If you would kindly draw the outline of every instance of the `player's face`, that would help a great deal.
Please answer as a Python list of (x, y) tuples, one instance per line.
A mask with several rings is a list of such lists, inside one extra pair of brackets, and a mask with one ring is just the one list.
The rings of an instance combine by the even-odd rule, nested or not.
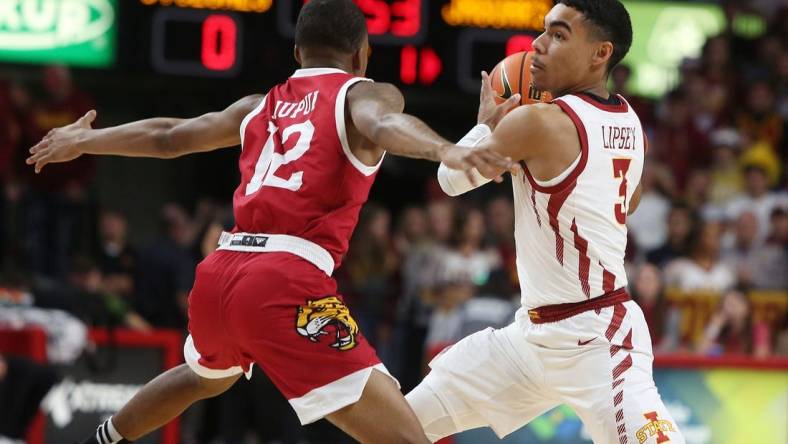
[(533, 65), (531, 69), (533, 85), (536, 89), (550, 91), (555, 96), (580, 89), (588, 88), (600, 75), (604, 78), (604, 64), (600, 65), (600, 48), (603, 43), (589, 35), (591, 26), (580, 12), (563, 4), (557, 4), (545, 17), (545, 30), (533, 43), (535, 54)]

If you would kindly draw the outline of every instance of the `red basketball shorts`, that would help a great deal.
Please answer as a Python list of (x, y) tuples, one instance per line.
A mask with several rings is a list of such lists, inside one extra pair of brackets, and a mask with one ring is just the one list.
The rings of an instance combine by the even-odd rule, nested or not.
[(341, 296), (337, 294), (336, 282), (313, 264), (293, 254), (280, 252), (258, 253), (219, 250), (210, 255), (198, 265), (193, 289), (189, 297), (189, 336), (184, 347), (186, 363), (199, 375), (206, 378), (223, 378), (244, 373), (250, 378), (253, 364), (258, 364), (293, 406), (302, 424), (310, 423), (359, 400), (373, 368), (389, 374), (371, 346), (362, 335)]

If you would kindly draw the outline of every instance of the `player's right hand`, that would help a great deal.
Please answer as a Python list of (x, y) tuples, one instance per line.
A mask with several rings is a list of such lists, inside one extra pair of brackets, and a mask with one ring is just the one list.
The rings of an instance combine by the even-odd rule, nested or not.
[(521, 168), (518, 163), (513, 162), (511, 158), (503, 156), (489, 148), (474, 148), (462, 147), (454, 145), (448, 148), (441, 153), (441, 162), (449, 168), (464, 171), (470, 181), (474, 186), (478, 185), (472, 173), (473, 168), (479, 171), (482, 175), (499, 183), (503, 180), (501, 174), (508, 171), (515, 175), (521, 173)]
[(35, 171), (38, 174), (44, 166), (49, 163), (57, 163), (70, 161), (78, 157), (82, 154), (78, 148), (78, 143), (86, 137), (88, 132), (93, 131), (91, 125), (96, 117), (96, 110), (91, 110), (73, 123), (62, 127), (51, 130), (41, 141), (29, 150), (31, 155), (26, 160), (27, 165), (34, 165)]

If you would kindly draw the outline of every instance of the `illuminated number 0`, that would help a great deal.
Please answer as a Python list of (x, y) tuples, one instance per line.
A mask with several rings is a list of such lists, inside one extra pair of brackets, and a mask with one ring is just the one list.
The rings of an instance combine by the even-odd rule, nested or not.
[(299, 190), (302, 184), (303, 171), (298, 171), (293, 173), (286, 179), (276, 175), (277, 170), (282, 166), (299, 159), (309, 150), (314, 131), (314, 127), (311, 121), (307, 121), (289, 126), (282, 131), (281, 144), (285, 143), (293, 134), (298, 133), (298, 139), (294, 147), (282, 154), (275, 152), (275, 137), (279, 129), (273, 122), (268, 121), (268, 128), (269, 136), (257, 161), (254, 174), (246, 188), (246, 196), (255, 193), (263, 186), (267, 186), (287, 189), (294, 192)]
[(619, 188), (619, 196), (622, 200), (614, 205), (614, 213), (617, 222), (621, 224), (625, 224), (627, 215), (627, 180), (626, 175), (630, 166), (631, 159), (623, 158), (612, 158), (614, 176), (616, 179), (620, 178), (621, 182)]

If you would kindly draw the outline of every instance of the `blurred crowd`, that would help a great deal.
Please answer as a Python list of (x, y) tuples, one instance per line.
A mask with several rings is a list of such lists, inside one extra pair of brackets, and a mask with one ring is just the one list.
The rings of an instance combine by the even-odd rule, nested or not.
[[(640, 207), (627, 221), (630, 236), (627, 257), (630, 292), (645, 311), (656, 353), (688, 353), (712, 356), (731, 354), (762, 358), (788, 354), (788, 198), (785, 188), (788, 105), (788, 22), (782, 13), (759, 40), (746, 40), (727, 33), (708, 39), (699, 58), (683, 61), (677, 87), (656, 101), (628, 94), (629, 67), (621, 66), (611, 76), (612, 89), (626, 96), (640, 115), (650, 141)], [(220, 232), (233, 227), (231, 208), (204, 198), (190, 208), (171, 202), (159, 210), (159, 235), (139, 244), (131, 241), (128, 217), (119, 209), (99, 205), (89, 191), (94, 179), (94, 160), (86, 156), (70, 163), (48, 166), (46, 174), (36, 175), (24, 163), (26, 151), (51, 129), (71, 122), (93, 107), (93, 100), (75, 86), (66, 67), (46, 67), (39, 95), (31, 95), (26, 84), (0, 82), (0, 327), (38, 326), (48, 332), (48, 358), (55, 364), (73, 363), (89, 346), (86, 332), (89, 327), (129, 328), (143, 332), (162, 327), (185, 331), (187, 298), (198, 262), (213, 249)], [(349, 252), (335, 277), (362, 330), (406, 390), (419, 382), (429, 356), (475, 330), (508, 324), (520, 302), (513, 229), (514, 213), (511, 194), (505, 185), (484, 193), (483, 198), (447, 199), (432, 181), (425, 191), (426, 200), (394, 212), (383, 202), (370, 202), (363, 210)], [(0, 355), (0, 383), (8, 367)], [(271, 386), (261, 383), (259, 390), (268, 393)], [(245, 395), (230, 392), (236, 401)]]

